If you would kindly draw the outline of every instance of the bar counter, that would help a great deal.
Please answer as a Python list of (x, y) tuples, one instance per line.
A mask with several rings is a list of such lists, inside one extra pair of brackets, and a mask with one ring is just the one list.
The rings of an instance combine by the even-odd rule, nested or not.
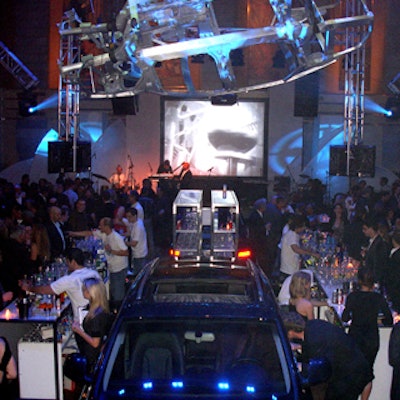
[[(325, 295), (328, 306), (322, 307), (318, 310), (321, 319), (325, 319), (333, 323), (340, 325), (346, 330), (351, 323), (344, 323), (341, 318), (345, 305), (346, 294), (347, 288), (351, 288), (356, 281), (357, 270), (355, 269), (345, 261), (341, 267), (333, 265), (321, 265), (321, 263), (315, 263), (308, 268), (314, 272), (314, 279), (321, 290)], [(392, 327), (379, 326), (380, 342), (380, 346), (374, 366), (374, 373), (375, 377), (371, 394), (370, 400), (390, 400), (390, 389), (392, 377), (392, 368), (389, 364), (388, 359), (388, 348), (390, 335)], [(342, 290), (343, 298), (337, 301), (335, 293), (338, 290)]]
[(5, 307), (0, 313), (0, 321), (25, 322), (48, 323), (54, 323), (64, 315), (70, 306), (70, 302), (67, 297), (64, 302), (58, 308), (55, 304), (55, 302), (52, 298), (50, 302), (43, 303), (45, 302), (40, 303), (33, 301), (29, 309), (29, 313), (28, 317), (24, 318), (20, 318), (18, 307), (18, 300), (15, 300)]
[(21, 399), (50, 399), (63, 400), (63, 385), (62, 355), (67, 347), (72, 336), (71, 326), (72, 322), (72, 311), (68, 297), (62, 304), (54, 301), (55, 296), (45, 296), (37, 295), (32, 297), (32, 303), (29, 309), (29, 315), (25, 318), (20, 318), (17, 299), (0, 312), (0, 329), (1, 335), (7, 337), (18, 365), (19, 390)]

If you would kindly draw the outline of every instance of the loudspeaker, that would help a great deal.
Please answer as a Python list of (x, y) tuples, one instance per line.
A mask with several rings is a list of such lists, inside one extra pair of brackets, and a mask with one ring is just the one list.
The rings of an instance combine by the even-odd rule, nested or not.
[(329, 169), (329, 174), (339, 176), (346, 176), (347, 161), (346, 152), (346, 146), (330, 146)]
[[(53, 173), (68, 172), (69, 163), (66, 157), (66, 142), (59, 141), (61, 142), (48, 142), (48, 173)], [(72, 168), (72, 163), (71, 166)]]
[(138, 110), (138, 100), (137, 96), (131, 96), (129, 97), (122, 97), (112, 98), (112, 103), (113, 113), (116, 115), (136, 115), (136, 114)]
[(57, 142), (48, 142), (48, 173), (78, 172), (82, 172), (91, 168), (91, 142), (77, 142), (76, 159), (76, 171), (73, 171), (73, 143), (71, 142), (55, 141)]
[(295, 88), (294, 111), (294, 116), (299, 117), (316, 117), (318, 114), (319, 90), (319, 72), (317, 71), (313, 73), (300, 78), (295, 81)]
[[(356, 176), (361, 177), (361, 176), (368, 177), (374, 177), (375, 171), (376, 147), (374, 146), (359, 145), (359, 146), (350, 146), (349, 167), (349, 176), (356, 177)], [(330, 146), (329, 173), (330, 175), (345, 176), (347, 175), (347, 146)]]
[(84, 171), (86, 170), (91, 169), (91, 143), (89, 142), (78, 142), (77, 153), (77, 172)]
[(355, 169), (358, 176), (373, 177), (375, 176), (376, 146), (368, 146), (364, 145), (355, 147), (356, 151), (356, 165)]

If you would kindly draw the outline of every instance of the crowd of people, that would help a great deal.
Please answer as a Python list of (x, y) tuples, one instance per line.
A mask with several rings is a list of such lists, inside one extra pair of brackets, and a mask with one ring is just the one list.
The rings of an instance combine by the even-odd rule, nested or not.
[[(29, 293), (57, 297), (66, 292), (72, 306), (73, 323), (72, 327), (79, 351), (85, 354), (88, 360), (88, 373), (92, 370), (111, 322), (123, 299), (126, 287), (127, 274), (135, 275), (140, 272), (147, 260), (167, 254), (172, 240), (172, 205), (174, 192), (167, 186), (161, 185), (154, 191), (150, 180), (144, 179), (141, 186), (133, 189), (113, 184), (103, 187), (99, 194), (94, 190), (90, 179), (73, 179), (60, 175), (54, 184), (43, 178), (36, 182), (30, 182), (29, 174), (24, 174), (18, 184), (0, 178), (0, 310), (12, 301), (24, 297)], [(103, 279), (87, 262), (88, 255), (79, 248), (78, 243), (90, 234), (100, 240), (105, 251), (109, 281), (109, 291), (105, 290)], [(16, 397), (14, 363), (5, 337), (0, 343), (0, 386), (10, 388), (10, 399)], [(53, 262), (65, 261), (69, 273), (51, 282), (30, 279), (41, 275)]]
[[(391, 326), (400, 312), (400, 180), (396, 180), (390, 187), (387, 178), (382, 178), (378, 189), (367, 185), (364, 179), (352, 186), (348, 193), (337, 193), (329, 204), (316, 200), (319, 196), (289, 196), (278, 193), (269, 200), (261, 198), (256, 201), (249, 218), (248, 233), (256, 260), (278, 290), (278, 300), (285, 314), (297, 315), (297, 328), (291, 329), (292, 318), (288, 318), (288, 337), (302, 340), (305, 353), (310, 351), (312, 356), (328, 356), (334, 370), (329, 384), (313, 393), (314, 398), (337, 398), (356, 399), (360, 395), (363, 400), (368, 399), (371, 393), (375, 358), (379, 349), (378, 316), (383, 325)], [(312, 273), (306, 269), (310, 263), (317, 263), (321, 255), (318, 248), (303, 246), (304, 238), (311, 234), (315, 237), (330, 237), (335, 246), (335, 255), (333, 259), (347, 257), (358, 270), (358, 290), (349, 294), (345, 300), (343, 315), (339, 316), (343, 322), (351, 322), (348, 335), (343, 336), (332, 327), (320, 322), (312, 322), (315, 318), (315, 299), (311, 298), (311, 288)], [(390, 364), (399, 366), (399, 350), (398, 327), (392, 331)], [(398, 370), (395, 366), (392, 387), (392, 400), (397, 398), (394, 393), (398, 393)], [(344, 371), (343, 362), (350, 366), (355, 360), (359, 365), (352, 371), (348, 370), (348, 377), (343, 376), (340, 371)], [(343, 354), (349, 353), (341, 359), (335, 358), (335, 350), (331, 343), (338, 348), (343, 347)], [(324, 341), (321, 333), (331, 335), (333, 342)], [(365, 371), (363, 380), (356, 372), (357, 368)], [(317, 341), (318, 349), (314, 347), (309, 342)], [(355, 383), (351, 386), (347, 385), (349, 381)]]
[(94, 191), (91, 180), (86, 179), (59, 177), (54, 184), (43, 178), (36, 182), (31, 182), (28, 174), (21, 176), (21, 181), (15, 184), (6, 180), (0, 180), (0, 233), (1, 237), (0, 252), (0, 281), (3, 293), (2, 301), (10, 301), (10, 292), (13, 299), (22, 294), (17, 281), (30, 276), (61, 256), (65, 256), (67, 250), (75, 245), (77, 240), (91, 233), (104, 241), (107, 260), (112, 273), (130, 270), (135, 274), (143, 267), (144, 261), (167, 253), (172, 237), (172, 194), (163, 186), (157, 187), (157, 193), (153, 190), (151, 181), (145, 179), (140, 188), (129, 190), (109, 186), (103, 187), (99, 194)]
[[(176, 191), (167, 184), (158, 184), (154, 190), (152, 181), (144, 179), (141, 186), (133, 189), (118, 185), (104, 186), (98, 194), (89, 179), (71, 178), (60, 176), (54, 185), (43, 178), (36, 182), (30, 182), (29, 174), (24, 174), (18, 184), (0, 180), (0, 234), (3, 239), (0, 246), (0, 282), (3, 292), (18, 296), (19, 288), (18, 281), (61, 255), (78, 240), (89, 235), (94, 235), (102, 240), (106, 246), (106, 255), (111, 273), (132, 271), (136, 275), (147, 260), (167, 253), (172, 241), (172, 205)], [(241, 210), (241, 237), (249, 240), (254, 258), (272, 281), (281, 283), (299, 269), (304, 256), (319, 258), (318, 251), (308, 249), (301, 246), (301, 235), (305, 230), (330, 232), (341, 250), (371, 270), (375, 281), (390, 298), (394, 308), (400, 309), (400, 294), (397, 288), (400, 282), (400, 275), (398, 271), (400, 235), (400, 180), (395, 181), (390, 188), (386, 179), (382, 179), (382, 186), (376, 190), (362, 181), (351, 187), (348, 193), (336, 193), (330, 204), (324, 204), (320, 189), (314, 195), (310, 187), (307, 197), (294, 193), (290, 195), (276, 193), (269, 201), (265, 198), (257, 199), (252, 210)], [(185, 162), (181, 172), (187, 175), (188, 167)]]
[[(43, 178), (36, 182), (30, 182), (29, 174), (24, 174), (18, 184), (0, 179), (0, 299), (1, 307), (27, 291), (57, 295), (64, 291), (68, 292), (73, 306), (75, 324), (74, 331), (82, 348), (89, 346), (98, 349), (99, 338), (103, 336), (109, 320), (103, 316), (117, 310), (123, 299), (127, 274), (137, 275), (148, 260), (167, 254), (172, 242), (172, 205), (177, 188), (161, 181), (154, 190), (151, 180), (144, 178), (141, 187), (129, 188), (123, 185), (104, 186), (98, 194), (89, 179), (70, 178), (60, 175), (54, 184)], [(367, 351), (359, 342), (361, 351), (368, 360), (371, 375), (378, 345), (376, 338), (376, 314), (384, 311), (388, 325), (392, 323), (390, 312), (383, 305), (388, 301), (393, 311), (400, 312), (400, 209), (400, 180), (394, 181), (390, 188), (384, 179), (380, 188), (375, 189), (361, 181), (351, 187), (348, 193), (336, 193), (329, 205), (323, 202), (320, 190), (315, 193), (310, 189), (307, 196), (295, 194), (276, 193), (269, 201), (265, 198), (257, 199), (252, 210), (241, 210), (241, 237), (247, 239), (253, 251), (253, 258), (277, 287), (286, 289), (285, 297), (290, 311), (299, 314), (305, 324), (312, 320), (314, 303), (310, 296), (311, 276), (303, 271), (304, 256), (319, 259), (318, 249), (308, 249), (301, 245), (301, 236), (305, 230), (330, 233), (339, 248), (360, 265), (360, 271), (366, 272), (360, 278), (361, 294), (347, 297), (344, 320), (352, 319), (364, 326), (364, 318), (368, 315), (371, 333)], [(97, 272), (84, 266), (83, 254), (75, 248), (77, 241), (91, 235), (100, 239), (104, 246), (110, 280), (109, 301), (105, 305), (101, 279)], [(60, 256), (66, 258), (70, 274), (48, 285), (29, 286), (29, 277)], [(367, 304), (366, 300), (358, 300), (357, 296), (370, 299), (376, 307), (369, 307), (368, 313), (363, 313), (359, 304)], [(360, 341), (356, 322), (349, 335)], [(182, 168), (182, 175), (187, 177), (190, 171), (187, 162)], [(89, 313), (83, 318), (81, 310), (89, 305)], [(367, 399), (371, 387), (363, 389)], [(79, 278), (72, 284), (75, 274)]]

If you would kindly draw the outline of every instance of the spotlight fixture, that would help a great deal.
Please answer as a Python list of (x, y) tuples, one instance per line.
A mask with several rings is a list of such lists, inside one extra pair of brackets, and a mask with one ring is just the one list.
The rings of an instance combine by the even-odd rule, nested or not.
[(386, 102), (385, 109), (386, 110), (385, 117), (389, 119), (396, 119), (396, 120), (400, 118), (400, 96), (396, 96), (394, 97), (389, 97)]
[(28, 117), (32, 115), (36, 112), (37, 100), (37, 95), (33, 93), (29, 92), (28, 93), (24, 93), (19, 95), (18, 98), (18, 102), (19, 114), (23, 117)]

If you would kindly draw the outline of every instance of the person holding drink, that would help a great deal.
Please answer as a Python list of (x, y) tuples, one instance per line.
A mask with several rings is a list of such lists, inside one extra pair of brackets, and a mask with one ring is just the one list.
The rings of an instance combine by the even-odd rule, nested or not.
[(83, 281), (82, 288), (83, 297), (89, 301), (88, 310), (82, 324), (76, 321), (72, 324), (72, 329), (75, 335), (79, 350), (82, 354), (86, 356), (87, 362), (87, 372), (92, 373), (101, 350), (101, 346), (105, 339), (110, 329), (112, 320), (112, 314), (110, 314), (105, 285), (101, 279), (93, 278), (89, 278)]
[(88, 305), (88, 300), (83, 296), (81, 288), (82, 283), (85, 279), (92, 278), (101, 279), (97, 271), (84, 266), (85, 257), (81, 249), (73, 248), (67, 251), (66, 258), (69, 274), (61, 277), (55, 281), (48, 284), (37, 286), (33, 285), (30, 280), (23, 280), (19, 282), (21, 289), (27, 292), (48, 295), (60, 295), (64, 292), (66, 292), (71, 302), (74, 321), (78, 321), (82, 320), (82, 311)]

